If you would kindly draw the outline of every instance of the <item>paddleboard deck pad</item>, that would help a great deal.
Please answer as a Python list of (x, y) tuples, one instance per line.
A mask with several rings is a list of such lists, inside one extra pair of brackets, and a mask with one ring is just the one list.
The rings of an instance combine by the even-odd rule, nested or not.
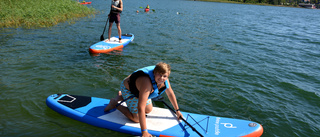
[(123, 48), (123, 47), (127, 45), (134, 40), (134, 35), (131, 33), (127, 33), (129, 34), (122, 34), (121, 37), (121, 43), (119, 43), (119, 36), (111, 37), (110, 40), (111, 41), (105, 42), (105, 40), (94, 44), (95, 45), (90, 46), (89, 51), (91, 53), (106, 53), (110, 52), (114, 50), (118, 50)]
[[(52, 94), (46, 100), (47, 106), (53, 110), (61, 114), (74, 119), (91, 125), (116, 131), (133, 135), (141, 135), (140, 124), (132, 122), (127, 118), (118, 110), (112, 110), (108, 112), (104, 112), (104, 109), (110, 101), (109, 99), (65, 94)], [(258, 137), (262, 135), (263, 131), (263, 127), (259, 124), (255, 122), (244, 120), (220, 117), (197, 114), (185, 112), (181, 112), (188, 123), (189, 123), (199, 132), (206, 137)], [(182, 121), (177, 120), (176, 116), (168, 109), (164, 108), (154, 107), (151, 113), (147, 114), (146, 118), (148, 131), (151, 134), (157, 136), (195, 137), (199, 135), (190, 128), (187, 124)], [(122, 105), (126, 105), (124, 102)]]

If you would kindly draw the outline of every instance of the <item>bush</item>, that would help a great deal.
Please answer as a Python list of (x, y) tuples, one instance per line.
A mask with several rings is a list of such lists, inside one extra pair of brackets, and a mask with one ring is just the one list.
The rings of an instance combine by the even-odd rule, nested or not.
[(72, 20), (79, 17), (83, 17), (91, 15), (97, 12), (92, 8), (88, 8), (82, 5), (75, 1), (71, 0), (13, 0), (5, 0), (0, 3), (0, 10), (1, 8), (0, 17), (0, 27), (19, 27), (21, 26), (29, 28), (32, 27), (47, 27), (52, 26), (70, 19)]

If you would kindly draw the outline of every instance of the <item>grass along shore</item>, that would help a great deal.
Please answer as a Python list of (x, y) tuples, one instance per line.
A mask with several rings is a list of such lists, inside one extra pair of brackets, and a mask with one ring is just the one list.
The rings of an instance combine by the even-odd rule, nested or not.
[(93, 8), (89, 8), (86, 6), (80, 4), (74, 0), (5, 0), (0, 3), (0, 28), (8, 28), (13, 27), (11, 28), (22, 27), (31, 28), (44, 27), (48, 27), (56, 25), (61, 22), (64, 22), (68, 20), (75, 20), (80, 17), (90, 16), (95, 14), (97, 12)]

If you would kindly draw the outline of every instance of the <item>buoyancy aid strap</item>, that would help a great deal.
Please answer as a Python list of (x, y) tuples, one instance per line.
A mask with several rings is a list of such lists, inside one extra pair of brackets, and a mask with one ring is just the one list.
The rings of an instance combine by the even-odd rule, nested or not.
[(123, 100), (119, 103), (116, 105), (116, 108), (124, 102), (132, 98), (137, 97), (134, 95), (131, 96)]

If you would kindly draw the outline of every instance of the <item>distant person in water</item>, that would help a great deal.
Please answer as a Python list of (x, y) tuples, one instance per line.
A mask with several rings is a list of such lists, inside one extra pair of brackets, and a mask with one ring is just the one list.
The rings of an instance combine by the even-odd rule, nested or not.
[[(148, 133), (146, 119), (146, 114), (151, 112), (153, 108), (152, 104), (151, 99), (161, 95), (162, 93), (166, 93), (172, 105), (176, 111), (177, 118), (182, 118), (183, 116), (179, 110), (179, 108), (174, 91), (173, 91), (169, 81), (169, 77), (171, 70), (170, 65), (162, 62), (161, 62), (153, 66), (145, 67), (137, 70), (130, 75), (124, 79), (120, 86), (120, 90), (115, 98), (111, 99), (108, 105), (104, 111), (109, 111), (115, 108), (121, 112), (128, 118), (134, 122), (140, 123), (142, 137), (153, 137)], [(126, 101), (127, 107), (119, 105), (117, 107), (118, 101)]]
[(148, 4), (146, 8), (145, 7), (145, 12), (149, 12), (149, 8), (150, 8)]
[(123, 1), (121, 0), (112, 0), (111, 8), (110, 12), (108, 16), (109, 20), (108, 39), (104, 41), (109, 43), (111, 35), (111, 30), (113, 23), (114, 22), (115, 22), (118, 30), (119, 39), (119, 43), (123, 42), (121, 40), (121, 36), (120, 19), (120, 14), (123, 10)]

